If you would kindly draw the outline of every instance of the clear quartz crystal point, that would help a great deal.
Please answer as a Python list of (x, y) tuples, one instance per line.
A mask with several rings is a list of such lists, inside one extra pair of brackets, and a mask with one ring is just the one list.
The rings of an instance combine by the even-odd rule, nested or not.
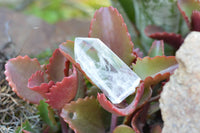
[(93, 83), (97, 85), (106, 96), (110, 99), (112, 103), (117, 104), (121, 102), (127, 97), (134, 92), (140, 81), (140, 77), (135, 73), (111, 50), (100, 40), (96, 38), (76, 38), (75, 41), (74, 51), (75, 53), (75, 61), (80, 64), (82, 70), (83, 70)]

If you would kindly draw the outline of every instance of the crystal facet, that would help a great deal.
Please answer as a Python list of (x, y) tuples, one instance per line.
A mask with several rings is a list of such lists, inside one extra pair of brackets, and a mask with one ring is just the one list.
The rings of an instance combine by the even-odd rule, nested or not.
[(134, 92), (140, 81), (141, 80), (139, 76), (135, 73), (111, 50), (100, 40), (96, 38), (76, 38), (75, 41), (74, 51), (75, 55), (75, 61), (80, 64), (81, 68), (95, 85), (101, 89), (106, 96), (110, 99), (112, 103), (117, 104), (121, 102), (127, 97)]

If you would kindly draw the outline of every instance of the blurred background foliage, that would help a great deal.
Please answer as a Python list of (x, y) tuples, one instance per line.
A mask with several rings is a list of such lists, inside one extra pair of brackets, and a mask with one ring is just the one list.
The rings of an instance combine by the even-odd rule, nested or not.
[(41, 18), (47, 22), (50, 23), (55, 23), (61, 20), (65, 20), (73, 18), (79, 18), (90, 19), (93, 15), (96, 9), (98, 9), (101, 7), (105, 7), (110, 6), (110, 1), (108, 0), (0, 0), (0, 6), (6, 6), (15, 10), (24, 12), (26, 14), (31, 14)]
[[(141, 51), (146, 55), (152, 43), (153, 39), (151, 39), (145, 35), (144, 30), (148, 25), (154, 25), (162, 27), (166, 31), (171, 33), (171, 32), (185, 36), (189, 31), (177, 7), (177, 0), (0, 0), (0, 6), (6, 6), (29, 15), (34, 15), (41, 18), (47, 22), (53, 24), (60, 21), (64, 20), (68, 20), (72, 18), (85, 19), (90, 21), (96, 9), (103, 7), (113, 6), (119, 10), (122, 15), (127, 26), (135, 47), (140, 48)], [(173, 50), (169, 45), (165, 45), (166, 55), (170, 55), (175, 54)]]

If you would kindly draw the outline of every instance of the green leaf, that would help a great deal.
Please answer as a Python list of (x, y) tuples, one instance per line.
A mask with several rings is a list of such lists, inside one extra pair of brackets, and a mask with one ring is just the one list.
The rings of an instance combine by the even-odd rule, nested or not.
[(146, 51), (148, 51), (151, 45), (152, 41), (152, 39), (150, 39), (145, 35), (144, 30), (146, 26), (151, 25), (161, 26), (165, 31), (170, 32), (178, 33), (180, 31), (182, 18), (181, 17), (180, 13), (177, 7), (176, 2), (175, 0), (131, 0), (133, 1), (135, 18), (135, 24), (140, 33), (141, 37), (141, 41)]
[(148, 112), (148, 116), (150, 116), (159, 110), (160, 110), (159, 103), (160, 102), (155, 101), (157, 102), (152, 102), (150, 105)]
[(149, 57), (161, 56), (164, 55), (164, 44), (163, 40), (160, 41), (156, 40), (153, 42), (148, 54)]
[(149, 58), (151, 57), (138, 58), (135, 65), (134, 63), (133, 66), (133, 70), (137, 73), (140, 78), (144, 80), (146, 77), (151, 76), (153, 77), (158, 74), (163, 74), (168, 72), (171, 73), (176, 69), (178, 65), (177, 66), (177, 62), (174, 56), (167, 56), (169, 57), (163, 56), (155, 56), (157, 57)]
[(77, 70), (78, 74), (77, 72), (78, 76), (78, 87), (76, 95), (74, 99), (77, 100), (79, 98), (83, 98), (85, 96), (86, 90), (86, 85), (85, 81), (84, 76), (81, 72)]
[(35, 133), (37, 132), (33, 129), (28, 121), (25, 121), (22, 125), (22, 126), (17, 128), (15, 132), (18, 133), (20, 133), (24, 130), (32, 132), (30, 133)]
[(178, 6), (182, 13), (186, 13), (182, 15), (187, 15), (183, 17), (186, 17), (187, 16), (190, 21), (191, 19), (192, 13), (195, 9), (196, 10), (200, 11), (200, 1), (198, 0), (178, 0)]
[(132, 23), (135, 23), (135, 13), (134, 9), (133, 0), (116, 0), (114, 1), (119, 1), (119, 2), (123, 8), (129, 18)]
[(86, 97), (85, 99), (81, 99), (81, 98), (76, 101), (72, 101), (71, 103), (65, 105), (60, 115), (69, 125), (75, 132), (76, 133), (105, 133), (106, 127), (106, 125), (109, 125), (110, 121), (108, 120), (110, 116), (109, 115), (106, 111), (102, 109), (102, 108), (99, 104), (96, 98), (92, 97)]
[(135, 133), (135, 131), (130, 127), (126, 125), (121, 125), (117, 126), (114, 130), (113, 133)]
[(58, 130), (58, 128), (54, 117), (54, 113), (53, 111), (49, 106), (49, 105), (42, 100), (41, 99), (40, 103), (37, 108), (38, 109), (38, 113), (43, 121), (49, 126), (50, 126), (51, 130), (54, 132)]
[(92, 96), (97, 97), (97, 94), (102, 92), (101, 91), (101, 90), (95, 86), (90, 86), (92, 87), (87, 88), (87, 94), (88, 96)]

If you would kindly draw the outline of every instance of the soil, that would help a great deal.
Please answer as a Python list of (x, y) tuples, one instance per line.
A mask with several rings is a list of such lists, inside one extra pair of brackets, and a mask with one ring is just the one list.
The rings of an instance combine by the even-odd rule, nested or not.
[[(1, 50), (0, 48), (0, 133), (11, 133), (15, 132), (16, 128), (22, 125), (22, 123), (28, 120), (29, 123), (34, 127), (40, 128), (41, 127), (41, 123), (39, 117), (39, 115), (37, 115), (37, 110), (35, 105), (32, 105), (25, 102), (17, 96), (15, 92), (13, 92), (11, 88), (8, 84), (8, 83), (5, 79), (4, 70), (5, 72), (5, 67), (4, 67), (7, 60), (11, 58), (16, 56), (15, 52), (14, 51), (8, 54), (3, 47)], [(11, 43), (8, 43), (4, 45), (7, 47), (6, 45), (8, 45)]]

